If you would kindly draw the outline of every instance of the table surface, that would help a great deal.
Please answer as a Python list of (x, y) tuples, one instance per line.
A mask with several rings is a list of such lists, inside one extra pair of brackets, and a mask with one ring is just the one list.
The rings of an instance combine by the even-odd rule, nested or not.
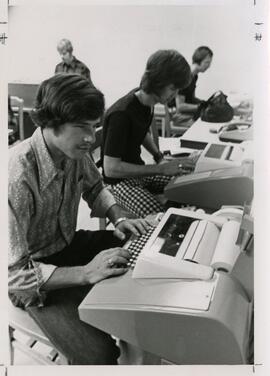
[(205, 142), (220, 142), (217, 131), (225, 124), (228, 124), (226, 123), (213, 123), (205, 122), (200, 119), (198, 119), (184, 134), (180, 139), (185, 140), (191, 140)]
[(198, 142), (215, 143), (220, 143), (219, 137), (217, 132), (225, 123), (210, 123), (202, 121), (199, 118), (184, 134), (183, 136), (179, 137), (159, 137), (159, 145), (161, 151), (170, 150), (172, 154), (179, 152), (185, 152), (188, 148), (181, 144), (181, 140), (186, 140)]

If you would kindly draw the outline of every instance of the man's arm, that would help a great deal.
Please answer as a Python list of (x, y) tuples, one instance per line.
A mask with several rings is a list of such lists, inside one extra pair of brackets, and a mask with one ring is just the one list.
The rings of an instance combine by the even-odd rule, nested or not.
[(155, 161), (155, 162), (159, 163), (163, 158), (163, 154), (160, 152), (151, 135), (148, 131), (143, 142), (143, 145), (148, 152), (152, 155)]
[(186, 96), (178, 94), (176, 97), (176, 112), (179, 113), (183, 112), (187, 113), (191, 113), (191, 114), (195, 113), (198, 110), (199, 104), (187, 103), (186, 104), (185, 97)]
[[(11, 195), (9, 201), (9, 213), (8, 217), (9, 221), (9, 254), (8, 277), (8, 285), (10, 293), (15, 293), (25, 305), (42, 304), (46, 296), (39, 291), (42, 285), (50, 276), (56, 268), (54, 265), (44, 264), (34, 260), (29, 248), (27, 238), (27, 234), (30, 227), (31, 209), (31, 195), (24, 186), (25, 189), (20, 189), (20, 199), (16, 200), (13, 200), (14, 194)], [(14, 187), (9, 189), (11, 192), (19, 187)]]
[(57, 267), (47, 281), (41, 286), (41, 290), (47, 291), (60, 288), (65, 288), (74, 286), (83, 285), (85, 284), (84, 279), (83, 267), (81, 266), (78, 266), (74, 267)]
[[(132, 142), (131, 137), (131, 121), (127, 113), (123, 111), (119, 111), (110, 115), (108, 120), (107, 131), (104, 133), (105, 137), (104, 142), (104, 155), (103, 166), (104, 172), (107, 177), (122, 177), (145, 176), (154, 175), (160, 173), (160, 169), (156, 168), (155, 165), (144, 165), (125, 162), (122, 160)], [(143, 142), (144, 145), (150, 153), (158, 153), (158, 149), (154, 143), (149, 133), (147, 133)]]
[[(101, 252), (96, 256), (86, 266), (64, 267), (59, 267), (34, 260), (34, 252), (29, 250), (29, 245), (27, 239), (27, 234), (31, 224), (30, 220), (33, 206), (31, 200), (31, 194), (26, 189), (20, 190), (21, 194), (20, 199), (15, 201), (11, 197), (9, 201), (9, 281), (9, 292), (16, 295), (25, 306), (34, 305), (43, 305), (46, 297), (46, 293), (48, 290), (95, 283), (110, 276), (123, 274), (126, 270), (126, 264), (130, 256), (129, 252), (120, 248), (113, 248)], [(121, 265), (119, 268), (112, 268), (111, 264)]]
[(154, 164), (140, 165), (124, 162), (119, 158), (112, 157), (105, 155), (103, 165), (104, 163), (104, 172), (107, 177), (116, 178), (125, 178), (132, 177), (151, 176), (163, 173), (161, 166)]
[(168, 176), (181, 175), (182, 173), (182, 169), (194, 169), (194, 162), (190, 159), (185, 157), (181, 158), (175, 159), (169, 162), (163, 162), (159, 164), (139, 165), (132, 164), (124, 162), (119, 158), (115, 158), (106, 156), (104, 158), (104, 168), (106, 176), (114, 178), (122, 178), (143, 176), (162, 175)]
[[(163, 175), (172, 176), (181, 173), (181, 166), (189, 161), (175, 160), (167, 163), (142, 165), (130, 163), (123, 161), (122, 158), (129, 144), (130, 139), (129, 126), (129, 119), (126, 113), (120, 112), (111, 115), (109, 122), (105, 140), (104, 141), (104, 154), (103, 165), (105, 176), (112, 178), (122, 178), (137, 177), (159, 175)], [(148, 147), (153, 148), (153, 144), (149, 145), (149, 139), (147, 136), (146, 143)]]
[(84, 161), (84, 190), (82, 196), (91, 209), (91, 216), (94, 217), (96, 216), (101, 217), (108, 217), (112, 223), (116, 225), (115, 235), (122, 240), (125, 238), (125, 232), (131, 232), (137, 235), (146, 231), (148, 226), (146, 222), (142, 219), (132, 219), (134, 216), (116, 204), (114, 197), (108, 189), (104, 187), (100, 174), (93, 161), (87, 154)]
[(121, 248), (112, 248), (100, 252), (87, 264), (83, 266), (67, 267), (57, 267), (55, 270), (46, 282), (41, 286), (41, 290), (47, 291), (55, 289), (81, 285), (94, 284), (108, 277), (124, 274), (127, 270), (126, 265), (130, 257), (130, 253), (126, 250)]

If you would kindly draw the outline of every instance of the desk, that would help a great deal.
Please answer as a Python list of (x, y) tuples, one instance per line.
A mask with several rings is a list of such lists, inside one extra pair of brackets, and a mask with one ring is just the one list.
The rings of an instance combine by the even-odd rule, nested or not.
[[(229, 123), (211, 123), (205, 122), (200, 119), (198, 119), (184, 134), (183, 136), (177, 138), (173, 137), (160, 137), (159, 140), (160, 150), (162, 151), (169, 150), (174, 154), (185, 152), (183, 149), (188, 148), (198, 150), (203, 150), (207, 144), (227, 144), (235, 145), (241, 143), (241, 137), (238, 141), (235, 134), (234, 136), (230, 135), (231, 141), (222, 141), (219, 139), (220, 133), (218, 133), (219, 129), (223, 126)], [(253, 139), (252, 134), (252, 127), (250, 127), (248, 131), (242, 135), (242, 140), (250, 142)]]
[(212, 143), (228, 142), (233, 143), (240, 143), (244, 141), (253, 141), (253, 129), (251, 121), (247, 121), (236, 118), (230, 123), (233, 127), (233, 123), (239, 125), (239, 130), (232, 129), (219, 133), (220, 128), (229, 123), (211, 123), (205, 122), (199, 119), (191, 126), (181, 138), (183, 142), (182, 147), (187, 146), (185, 141), (196, 141)]
[(220, 142), (218, 135), (218, 133), (214, 133), (210, 132), (210, 129), (213, 129), (218, 130), (221, 126), (225, 124), (226, 123), (211, 123), (205, 122), (200, 119), (198, 119), (185, 133), (180, 139), (183, 140), (188, 140), (204, 142), (209, 142), (213, 143)]
[(160, 137), (159, 140), (160, 150), (162, 151), (169, 150), (173, 153), (181, 152), (181, 148), (194, 148), (196, 149), (198, 142), (205, 143), (220, 143), (221, 141), (219, 140), (218, 133), (214, 133), (210, 132), (210, 129), (219, 129), (220, 126), (222, 126), (222, 123), (210, 123), (204, 122), (199, 119), (184, 133), (184, 135), (180, 137)]
[(253, 197), (253, 157), (252, 142), (239, 145), (221, 142), (218, 138), (218, 134), (210, 132), (210, 129), (222, 126), (222, 124), (206, 123), (198, 120), (181, 138), (161, 138), (159, 142), (161, 151), (169, 150), (171, 154), (168, 158), (174, 158), (181, 155), (181, 153), (189, 153), (193, 150), (200, 150), (200, 154), (197, 159), (193, 173), (188, 175), (172, 179), (164, 191), (165, 197), (170, 201), (202, 207), (206, 210), (211, 212), (218, 209), (223, 205), (244, 205), (245, 202), (250, 202)]

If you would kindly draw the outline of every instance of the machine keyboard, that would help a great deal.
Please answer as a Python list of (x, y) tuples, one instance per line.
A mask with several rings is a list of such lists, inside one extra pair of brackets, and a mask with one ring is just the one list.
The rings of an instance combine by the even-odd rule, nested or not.
[(133, 240), (129, 241), (126, 247), (125, 248), (129, 250), (131, 252), (131, 256), (128, 263), (127, 262), (127, 267), (131, 268), (132, 269), (135, 267), (136, 261), (141, 251), (152, 234), (155, 228), (154, 226), (150, 226), (150, 228), (147, 232), (146, 234), (141, 235)]

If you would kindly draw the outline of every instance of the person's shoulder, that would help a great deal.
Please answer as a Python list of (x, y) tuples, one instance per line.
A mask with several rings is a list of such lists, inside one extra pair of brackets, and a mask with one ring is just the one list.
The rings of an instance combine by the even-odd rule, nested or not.
[(35, 157), (31, 145), (30, 138), (29, 138), (9, 149), (9, 159), (8, 164), (9, 184), (17, 184), (32, 171), (33, 167), (35, 163)]
[(77, 66), (79, 66), (84, 69), (88, 71), (90, 71), (86, 64), (74, 57), (75, 61)]
[(122, 102), (118, 103), (117, 102), (113, 105), (112, 105), (106, 113), (104, 125), (107, 126), (121, 128), (129, 119), (129, 114), (127, 110), (128, 106), (125, 106)]
[(55, 68), (55, 72), (62, 68), (63, 64), (63, 62), (59, 62), (56, 66)]
[(130, 122), (130, 117), (128, 113), (125, 111), (117, 110), (112, 113), (111, 114), (108, 120), (108, 126), (112, 128), (116, 128), (120, 130), (126, 127)]
[(135, 102), (135, 98), (134, 93), (135, 93), (135, 89), (132, 90), (120, 98), (113, 104), (110, 106), (106, 113), (106, 114), (110, 114), (114, 112), (121, 112), (126, 111), (133, 106)]
[(9, 161), (10, 163), (22, 161), (22, 160), (27, 159), (27, 157), (31, 151), (31, 147), (30, 138), (27, 138), (9, 149)]

